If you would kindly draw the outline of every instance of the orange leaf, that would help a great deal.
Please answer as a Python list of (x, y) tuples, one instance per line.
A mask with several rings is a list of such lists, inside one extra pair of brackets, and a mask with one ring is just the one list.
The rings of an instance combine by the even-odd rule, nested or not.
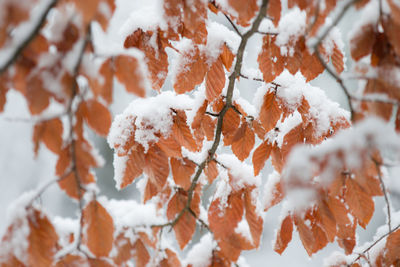
[(191, 184), (191, 176), (194, 174), (196, 166), (194, 163), (186, 158), (182, 159), (172, 158), (170, 160), (173, 177), (176, 184), (180, 186), (185, 190), (188, 190)]
[(237, 131), (232, 141), (232, 149), (233, 153), (237, 156), (238, 159), (242, 161), (246, 159), (249, 155), (254, 146), (255, 142), (255, 135), (253, 131), (249, 128), (247, 123), (246, 121), (242, 123), (242, 125)]
[(259, 247), (260, 243), (260, 239), (262, 234), (263, 228), (263, 219), (257, 212), (257, 208), (255, 204), (255, 199), (253, 199), (252, 194), (252, 189), (246, 189), (244, 197), (245, 203), (246, 219), (248, 223), (250, 230), (253, 242), (252, 246), (257, 247)]
[(220, 56), (222, 62), (226, 69), (227, 70), (229, 71), (230, 70), (234, 60), (235, 56), (228, 47), (224, 42), (224, 44), (222, 48), (222, 52)]
[(270, 208), (274, 206), (283, 200), (284, 196), (281, 183), (280, 178), (278, 180), (274, 182), (272, 189), (273, 190), (267, 193), (271, 194), (273, 194), (272, 195), (265, 204), (264, 211), (266, 211)]
[(147, 174), (149, 178), (149, 182), (151, 182), (157, 189), (159, 192), (163, 188), (166, 182), (167, 178), (169, 174), (169, 165), (168, 158), (162, 150), (158, 146), (152, 145), (149, 149), (145, 157), (145, 163), (144, 170), (146, 174)]
[(148, 251), (145, 246), (141, 240), (142, 239), (138, 239), (133, 246), (134, 248), (134, 256), (136, 264), (137, 267), (145, 267), (150, 260), (150, 255)]
[(174, 82), (173, 86), (175, 90), (178, 94), (183, 94), (183, 93), (192, 91), (196, 85), (201, 84), (206, 74), (208, 67), (203, 57), (200, 53), (199, 49), (196, 48), (195, 51), (190, 51), (190, 53), (187, 52), (183, 55), (185, 59), (183, 65), (179, 66), (179, 70), (176, 76), (175, 82)]
[(375, 40), (375, 33), (374, 26), (371, 24), (367, 24), (369, 25), (365, 25), (360, 29), (359, 29), (356, 35), (354, 35), (350, 42), (351, 55), (353, 59), (357, 61), (363, 57), (371, 53), (374, 42), (371, 40)]
[(281, 173), (284, 165), (284, 160), (282, 156), (281, 151), (277, 145), (273, 145), (271, 151), (271, 162), (273, 166), (277, 172)]
[(181, 147), (178, 143), (173, 134), (170, 134), (166, 139), (163, 135), (158, 141), (157, 146), (165, 153), (167, 157), (174, 157), (179, 158), (182, 156), (181, 151)]
[(83, 108), (83, 114), (89, 126), (98, 134), (103, 136), (107, 136), (109, 129), (111, 125), (111, 119), (112, 121), (111, 115), (109, 111), (104, 105), (97, 101), (92, 99), (85, 102), (82, 102)]
[(105, 208), (96, 200), (92, 200), (84, 209), (82, 214), (85, 227), (87, 227), (86, 233), (83, 238), (84, 243), (95, 256), (100, 257), (107, 257), (111, 250), (112, 249), (114, 237), (113, 238), (114, 227), (112, 218)]
[(229, 0), (228, 2), (231, 7), (237, 12), (237, 22), (242, 26), (248, 26), (250, 21), (256, 14), (259, 8), (256, 0), (243, 1), (239, 0)]
[(252, 159), (254, 170), (254, 175), (257, 176), (262, 168), (264, 167), (265, 163), (265, 161), (269, 158), (271, 151), (272, 146), (271, 145), (269, 142), (269, 140), (265, 140), (260, 146), (259, 145), (255, 151), (254, 151)]
[(282, 111), (279, 107), (277, 100), (276, 102), (276, 97), (274, 92), (269, 92), (265, 94), (263, 103), (260, 110), (260, 114), (259, 118), (266, 132), (268, 132), (275, 127), (276, 124), (281, 116)]
[(113, 68), (113, 64), (111, 59), (106, 59), (102, 64), (99, 70), (98, 76), (94, 77), (89, 76), (91, 75), (86, 75), (88, 82), (93, 93), (96, 97), (101, 96), (109, 105), (112, 101), (113, 78), (114, 73)]
[(120, 55), (116, 57), (114, 62), (115, 66), (115, 75), (118, 80), (124, 85), (127, 91), (135, 94), (140, 97), (144, 97), (146, 93), (143, 83), (143, 79), (142, 74), (138, 65), (137, 59), (133, 57), (125, 55)]
[(263, 40), (263, 44), (261, 52), (258, 57), (259, 68), (263, 74), (263, 78), (266, 83), (271, 82), (280, 74), (281, 74), (284, 68), (285, 61), (284, 57), (281, 56), (280, 49), (275, 43), (275, 37), (264, 36)]
[(301, 124), (298, 124), (285, 135), (283, 141), (281, 148), (281, 153), (283, 158), (286, 159), (293, 147), (298, 144), (302, 144), (304, 141), (304, 134), (303, 136), (304, 131)]
[[(81, 184), (79, 183), (86, 184), (82, 181), (78, 180), (75, 173), (71, 172), (66, 176), (58, 182), (58, 183), (60, 187), (68, 196), (72, 198), (78, 199), (83, 196), (84, 191), (79, 184)], [(88, 175), (85, 181), (88, 183), (93, 182), (95, 181), (92, 175)], [(92, 178), (91, 179), (91, 180), (88, 179)], [(78, 190), (79, 187), (79, 192)]]
[(296, 215), (295, 217), (294, 215), (294, 221), (296, 225), (297, 229), (298, 232), (303, 245), (307, 252), (310, 257), (315, 251), (314, 248), (317, 240), (315, 240), (314, 235), (311, 228), (307, 225), (305, 224), (304, 219)]
[(281, 15), (282, 6), (281, 1), (282, 0), (270, 0), (268, 3), (267, 11), (267, 15), (272, 18), (273, 18), (272, 20), (275, 26), (278, 26)]
[(335, 218), (328, 205), (325, 201), (321, 201), (318, 206), (318, 210), (316, 212), (316, 217), (317, 215), (319, 222), (320, 220), (320, 226), (324, 231), (329, 242), (333, 242), (335, 238), (336, 234), (336, 222)]
[(223, 67), (222, 61), (219, 57), (212, 65), (211, 67), (208, 71), (206, 75), (206, 96), (207, 100), (211, 102), (215, 100), (215, 99), (219, 97), (225, 85), (225, 73)]
[(176, 253), (171, 250), (167, 248), (165, 251), (165, 253), (167, 257), (162, 260), (159, 264), (160, 267), (181, 267), (181, 264), (179, 259)]
[[(47, 120), (34, 126), (34, 131), (33, 138), (36, 145), (39, 140), (45, 144), (48, 149), (57, 154), (60, 153), (61, 147), (63, 142), (62, 139), (63, 129), (63, 125), (60, 119), (56, 118), (56, 119)], [(35, 144), (35, 154), (38, 148)]]
[(315, 52), (311, 54), (306, 47), (303, 51), (302, 58), (302, 64), (300, 68), (300, 70), (303, 75), (306, 79), (307, 82), (314, 79), (325, 70), (324, 66), (321, 63), (318, 57)]
[(191, 151), (197, 151), (198, 147), (196, 142), (186, 121), (186, 116), (185, 112), (181, 111), (177, 111), (175, 116), (173, 118), (174, 123), (172, 128), (174, 135), (175, 139), (177, 140), (180, 145), (185, 147)]
[(224, 134), (224, 144), (227, 145), (231, 144), (234, 136), (240, 124), (240, 116), (232, 109), (228, 109), (228, 110), (225, 114), (223, 119), (222, 132), (223, 136)]
[(344, 69), (344, 57), (342, 53), (339, 49), (335, 43), (334, 45), (333, 52), (331, 56), (332, 61), (332, 65), (333, 65), (337, 73), (342, 73)]
[(56, 165), (56, 175), (58, 176), (62, 176), (71, 164), (70, 148), (71, 147), (67, 146), (63, 148), (58, 155), (58, 159)]
[(213, 160), (209, 162), (208, 162), (206, 166), (204, 171), (208, 179), (209, 184), (210, 184), (217, 178), (219, 171), (218, 173), (217, 163)]
[(289, 242), (291, 241), (292, 237), (293, 227), (293, 223), (291, 215), (289, 213), (282, 221), (278, 232), (277, 233), (276, 241), (275, 242), (274, 249), (277, 253), (282, 254), (282, 253), (286, 248)]
[(58, 236), (53, 226), (47, 217), (38, 210), (34, 210), (32, 214), (28, 215), (29, 224), (30, 232), (29, 230), (28, 243), (29, 245), (27, 253), (28, 253), (28, 266), (51, 266), (55, 254), (57, 250)]
[(386, 243), (385, 250), (386, 251), (384, 261), (387, 265), (388, 266), (396, 266), (400, 259), (400, 230), (396, 230), (388, 236)]
[(357, 182), (350, 178), (346, 180), (346, 185), (345, 200), (349, 207), (352, 214), (357, 218), (360, 225), (365, 228), (372, 216), (374, 211), (374, 203), (370, 196), (367, 194)]
[[(191, 239), (195, 231), (196, 227), (196, 220), (194, 216), (187, 211), (184, 212), (184, 213), (174, 226), (173, 228), (175, 233), (176, 238), (181, 249), (185, 247)], [(187, 193), (180, 189), (171, 199), (168, 204), (167, 213), (167, 217), (169, 221), (174, 220), (176, 215), (180, 213), (185, 207), (187, 202), (188, 196), (187, 198)]]
[(135, 178), (139, 177), (143, 172), (143, 170), (145, 162), (144, 150), (142, 146), (141, 145), (137, 145), (136, 147), (132, 149), (128, 155), (128, 159), (126, 162), (124, 173), (121, 184), (119, 185), (118, 185), (121, 189), (125, 187), (133, 182)]

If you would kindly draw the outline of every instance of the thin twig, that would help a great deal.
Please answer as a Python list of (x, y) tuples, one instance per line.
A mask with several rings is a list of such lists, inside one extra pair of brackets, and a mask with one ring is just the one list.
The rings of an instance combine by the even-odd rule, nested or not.
[(347, 266), (352, 266), (352, 264), (353, 264), (357, 261), (366, 253), (371, 249), (378, 243), (383, 239), (392, 233), (399, 229), (400, 229), (400, 225), (398, 225), (390, 231), (383, 235), (372, 243), (371, 245), (362, 251), (358, 257), (354, 260), (353, 260), (351, 264)]
[(212, 161), (220, 143), (222, 132), (222, 126), (224, 117), (226, 113), (229, 109), (233, 107), (232, 101), (233, 95), (233, 91), (235, 87), (236, 78), (240, 76), (244, 53), (247, 43), (251, 36), (257, 31), (262, 20), (265, 16), (268, 2), (268, 0), (263, 0), (260, 10), (251, 27), (245, 34), (241, 35), (241, 41), (239, 45), (235, 66), (233, 71), (229, 77), (229, 83), (228, 85), (225, 104), (219, 114), (216, 128), (215, 137), (213, 144), (211, 148), (208, 152), (208, 156), (198, 167), (196, 172), (194, 176), (190, 187), (187, 192), (188, 198), (185, 206), (178, 214), (175, 219), (167, 223), (160, 225), (153, 225), (150, 227), (165, 227), (169, 226), (172, 228), (180, 219), (184, 214), (190, 210), (195, 188), (202, 173), (208, 162)]
[(242, 37), (242, 34), (241, 33), (235, 24), (229, 17), (229, 16), (224, 13), (223, 13), (225, 17), (229, 22), (237, 34)]
[(338, 76), (334, 70), (333, 71), (324, 60), (319, 50), (319, 48), (318, 46), (315, 48), (316, 54), (320, 62), (328, 73), (338, 82), (341, 87), (343, 91), (346, 96), (348, 104), (351, 117), (350, 116), (351, 121), (353, 121), (355, 113), (353, 105), (351, 101), (352, 97), (348, 89), (345, 85), (343, 80)]
[(17, 59), (22, 52), (31, 42), (37, 35), (44, 24), (48, 14), (53, 7), (57, 4), (58, 0), (52, 0), (48, 6), (46, 8), (37, 24), (32, 31), (26, 38), (24, 41), (19, 44), (11, 54), (10, 58), (6, 61), (4, 65), (0, 67), (0, 75), (4, 73)]

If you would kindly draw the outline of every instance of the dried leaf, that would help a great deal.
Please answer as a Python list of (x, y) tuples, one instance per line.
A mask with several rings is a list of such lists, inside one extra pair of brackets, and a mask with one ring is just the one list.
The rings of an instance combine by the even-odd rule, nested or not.
[(207, 100), (211, 102), (215, 100), (215, 99), (219, 97), (225, 85), (225, 73), (223, 67), (222, 60), (218, 58), (212, 65), (210, 69), (208, 71), (206, 75), (206, 96)]
[(137, 267), (143, 267), (147, 266), (147, 265), (150, 260), (150, 255), (148, 251), (145, 246), (141, 240), (142, 239), (138, 239), (133, 246), (134, 248), (134, 256), (135, 262)]
[(263, 44), (261, 52), (258, 57), (259, 68), (263, 74), (263, 78), (265, 82), (272, 82), (278, 75), (282, 73), (285, 63), (285, 59), (281, 56), (280, 49), (275, 43), (275, 37), (265, 36), (263, 39)]
[(264, 95), (264, 100), (260, 110), (260, 113), (259, 118), (265, 131), (268, 132), (275, 127), (276, 124), (280, 118), (282, 112), (278, 104), (275, 93), (273, 92), (269, 92)]
[(37, 210), (33, 210), (32, 214), (29, 214), (28, 217), (30, 232), (29, 230), (28, 242), (29, 245), (27, 253), (28, 253), (28, 266), (37, 266), (42, 267), (49, 266), (52, 264), (54, 256), (57, 250), (58, 236), (56, 232), (54, 227), (46, 216)]
[(218, 170), (216, 161), (212, 160), (213, 161), (208, 162), (206, 166), (204, 171), (207, 177), (209, 184), (211, 184), (217, 177), (219, 173)]
[(281, 12), (282, 8), (281, 0), (270, 0), (268, 3), (267, 15), (272, 18), (272, 20), (275, 26), (278, 26), (281, 16)]
[(104, 105), (97, 101), (92, 99), (82, 103), (83, 107), (83, 114), (89, 126), (98, 134), (106, 137), (111, 126), (111, 119), (112, 121), (111, 115), (108, 109)]
[(169, 165), (168, 158), (162, 150), (157, 146), (152, 145), (149, 149), (145, 157), (145, 163), (144, 170), (146, 174), (147, 174), (149, 178), (148, 185), (150, 187), (149, 182), (156, 187), (157, 191), (161, 191), (165, 184), (169, 173)]
[(87, 230), (83, 237), (83, 242), (95, 256), (100, 257), (107, 257), (112, 249), (114, 239), (113, 235), (114, 231), (113, 219), (104, 207), (96, 200), (92, 200), (84, 209), (82, 215), (84, 224)]
[(233, 153), (237, 156), (238, 159), (242, 161), (246, 159), (249, 155), (254, 146), (255, 142), (255, 135), (253, 131), (249, 128), (247, 122), (243, 122), (241, 126), (237, 131), (234, 136), (232, 142), (232, 149)]
[(253, 154), (252, 161), (254, 169), (254, 175), (257, 176), (263, 168), (266, 160), (269, 158), (271, 151), (272, 146), (271, 145), (268, 140), (265, 140), (261, 145), (257, 147)]
[(353, 59), (357, 61), (363, 57), (371, 53), (374, 42), (370, 41), (375, 39), (375, 33), (374, 26), (371, 24), (367, 24), (357, 31), (357, 34), (354, 35), (350, 42), (351, 55)]
[(372, 217), (374, 210), (374, 203), (372, 199), (362, 188), (357, 182), (349, 178), (346, 182), (346, 187), (347, 189), (345, 195), (345, 200), (349, 207), (352, 214), (357, 218), (360, 225), (365, 228), (368, 223)]
[(237, 15), (236, 19), (238, 23), (242, 26), (249, 26), (250, 21), (256, 14), (259, 9), (259, 7), (256, 0), (243, 1), (241, 0), (229, 0), (228, 2), (230, 6), (231, 7), (238, 13), (230, 15)]
[(173, 121), (174, 123), (172, 127), (172, 132), (173, 130), (174, 137), (181, 146), (183, 146), (189, 150), (194, 152), (198, 150), (198, 146), (195, 139), (194, 139), (190, 129), (187, 123), (186, 115), (184, 111), (177, 111), (175, 116), (173, 117)]
[(120, 189), (124, 188), (133, 182), (135, 178), (139, 177), (143, 172), (144, 167), (145, 163), (144, 149), (141, 145), (137, 145), (134, 149), (132, 149), (128, 155), (128, 159), (126, 162), (123, 178), (122, 179), (121, 184), (117, 185)]
[(228, 110), (225, 114), (223, 119), (222, 132), (223, 136), (224, 134), (224, 144), (227, 145), (231, 144), (234, 136), (240, 124), (240, 115), (236, 113), (233, 109), (228, 109)]
[(235, 57), (235, 56), (228, 47), (225, 43), (224, 43), (222, 47), (222, 52), (220, 56), (220, 58), (227, 71), (230, 71), (231, 67), (232, 67), (233, 61)]
[(282, 221), (278, 231), (277, 234), (275, 242), (274, 249), (277, 253), (282, 254), (283, 252), (286, 248), (289, 242), (292, 240), (293, 224), (292, 218), (290, 214), (289, 213)]
[(205, 76), (208, 68), (208, 66), (204, 59), (203, 55), (201, 55), (199, 49), (196, 48), (194, 51), (187, 52), (182, 55), (185, 59), (183, 65), (178, 67), (179, 69), (175, 78), (175, 82), (174, 82), (173, 86), (175, 90), (178, 94), (183, 94), (183, 93), (192, 91), (196, 86), (203, 82)]
[(120, 55), (115, 58), (114, 62), (115, 66), (115, 75), (118, 80), (124, 85), (127, 91), (135, 94), (140, 97), (144, 97), (146, 93), (143, 82), (142, 72), (141, 74), (140, 69), (136, 58), (130, 56), (124, 55)]
[(170, 160), (173, 177), (176, 184), (180, 186), (185, 190), (188, 190), (191, 184), (191, 176), (194, 174), (196, 166), (192, 161), (186, 158), (182, 159), (172, 158)]

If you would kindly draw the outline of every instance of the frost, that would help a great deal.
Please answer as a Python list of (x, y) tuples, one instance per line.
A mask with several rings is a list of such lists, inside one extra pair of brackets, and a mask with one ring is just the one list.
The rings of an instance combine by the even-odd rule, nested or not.
[(226, 27), (216, 22), (209, 22), (207, 26), (208, 35), (207, 38), (207, 44), (205, 48), (205, 52), (206, 52), (208, 56), (215, 60), (220, 54), (220, 49), (223, 44), (226, 43), (232, 51), (237, 51), (240, 43), (240, 37), (234, 32), (230, 30)]

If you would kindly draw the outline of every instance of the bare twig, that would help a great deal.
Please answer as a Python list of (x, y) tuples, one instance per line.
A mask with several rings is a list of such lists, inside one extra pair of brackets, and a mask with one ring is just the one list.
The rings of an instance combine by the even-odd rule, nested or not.
[(319, 50), (319, 48), (318, 46), (315, 48), (316, 54), (320, 62), (328, 73), (338, 82), (341, 87), (343, 91), (346, 96), (348, 104), (351, 117), (351, 121), (353, 121), (355, 113), (353, 105), (351, 101), (352, 97), (348, 89), (345, 85), (344, 82), (334, 70), (325, 62)]
[(224, 13), (223, 13), (225, 17), (229, 22), (237, 34), (242, 37), (242, 34), (241, 33), (235, 24), (229, 17), (229, 16)]
[(356, 259), (352, 261), (352, 263), (347, 266), (351, 266), (356, 262), (371, 249), (378, 243), (386, 237), (390, 235), (392, 233), (399, 229), (400, 229), (400, 225), (398, 225), (390, 231), (383, 235), (372, 243), (372, 244), (362, 251)]
[(236, 78), (240, 76), (244, 53), (247, 43), (251, 36), (256, 33), (262, 20), (265, 16), (268, 3), (268, 0), (263, 0), (258, 14), (249, 30), (241, 36), (241, 41), (238, 48), (236, 62), (233, 71), (229, 77), (229, 83), (228, 85), (225, 104), (219, 114), (215, 134), (215, 138), (212, 146), (208, 152), (208, 156), (198, 167), (196, 172), (194, 176), (190, 187), (187, 192), (188, 197), (187, 202), (185, 206), (178, 214), (175, 219), (167, 223), (160, 225), (152, 225), (152, 227), (165, 227), (170, 226), (171, 228), (178, 222), (185, 212), (190, 212), (191, 205), (195, 188), (202, 173), (208, 162), (212, 161), (220, 143), (222, 132), (222, 126), (224, 117), (226, 113), (229, 109), (233, 107), (232, 101), (233, 95), (233, 91), (235, 86)]
[(26, 37), (24, 41), (19, 44), (11, 54), (12, 54), (8, 60), (0, 67), (0, 75), (6, 71), (17, 59), (21, 53), (31, 42), (36, 36), (39, 32), (41, 28), (44, 24), (47, 16), (51, 9), (57, 4), (58, 0), (52, 0), (46, 8), (43, 13), (38, 22), (30, 34)]

